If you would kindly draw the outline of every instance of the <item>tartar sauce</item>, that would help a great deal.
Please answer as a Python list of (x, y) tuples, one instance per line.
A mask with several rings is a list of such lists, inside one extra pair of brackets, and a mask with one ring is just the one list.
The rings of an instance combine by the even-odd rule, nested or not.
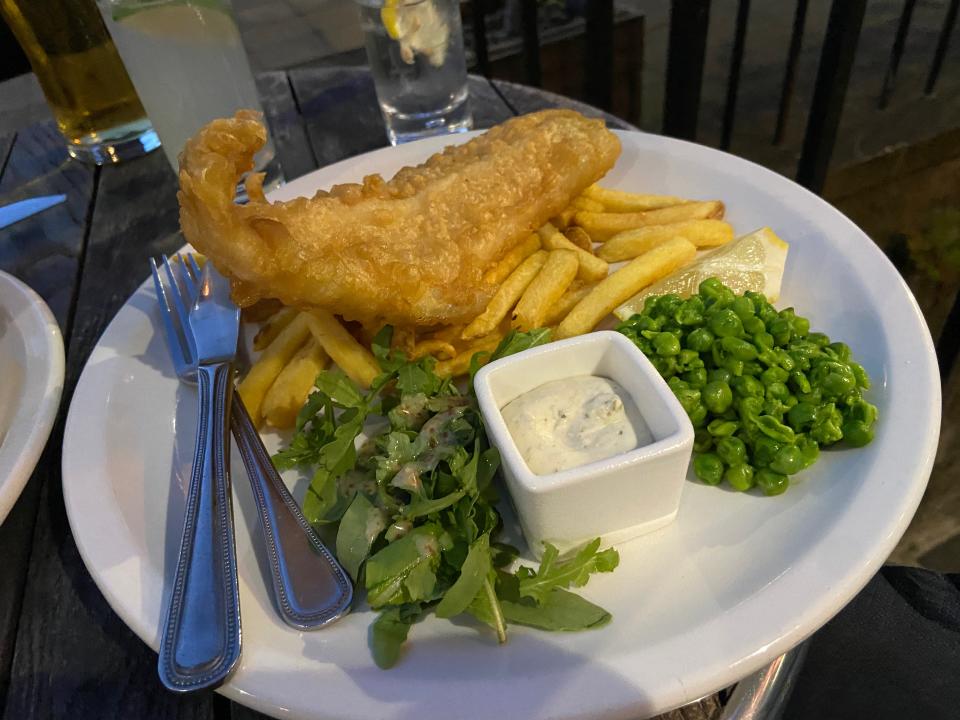
[(535, 474), (544, 475), (575, 467), (624, 453), (653, 441), (649, 428), (631, 398), (619, 384), (607, 378), (585, 375), (545, 383), (518, 397), (502, 408), (501, 412), (510, 433), (526, 463)]

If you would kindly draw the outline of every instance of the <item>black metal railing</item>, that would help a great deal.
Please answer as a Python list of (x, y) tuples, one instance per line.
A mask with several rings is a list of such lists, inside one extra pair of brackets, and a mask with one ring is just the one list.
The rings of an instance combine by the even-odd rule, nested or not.
[[(832, 0), (795, 174), (798, 183), (817, 193), (822, 193), (833, 153), (867, 7), (867, 0)], [(710, 0), (671, 0), (662, 130), (665, 135), (697, 141), (711, 5)], [(602, 108), (610, 110), (614, 71), (614, 8), (612, 0), (588, 0), (584, 5), (585, 18), (583, 99)], [(790, 37), (787, 49), (772, 144), (783, 144), (797, 86), (797, 76), (809, 7), (809, 0), (795, 0)], [(739, 0), (728, 71), (719, 142), (721, 149), (729, 149), (736, 125), (737, 105), (751, 6), (750, 0)], [(894, 92), (917, 1), (903, 0), (881, 87), (876, 99), (878, 110), (888, 108)], [(539, 55), (538, 0), (522, 0), (521, 26), (525, 81), (539, 87), (544, 77)], [(951, 0), (946, 5), (923, 91), (928, 96), (936, 90), (960, 9), (960, 0)], [(936, 344), (942, 373), (945, 378), (960, 353), (960, 300), (958, 296)], [(474, 0), (473, 41), (480, 73), (490, 74), (486, 51), (485, 25), (481, 20), (484, 0)]]

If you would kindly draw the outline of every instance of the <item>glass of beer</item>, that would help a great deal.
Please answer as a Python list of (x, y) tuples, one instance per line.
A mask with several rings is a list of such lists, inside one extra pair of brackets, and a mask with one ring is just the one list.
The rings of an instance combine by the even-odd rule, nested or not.
[(25, 52), (67, 143), (68, 153), (75, 158), (100, 165), (139, 156), (158, 147), (159, 143), (93, 0), (0, 0), (0, 11)]

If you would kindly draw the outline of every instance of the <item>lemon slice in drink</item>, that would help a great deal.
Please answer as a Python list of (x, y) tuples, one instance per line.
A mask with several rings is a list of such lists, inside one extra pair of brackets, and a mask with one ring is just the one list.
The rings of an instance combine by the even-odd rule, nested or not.
[(700, 282), (710, 277), (716, 277), (738, 294), (750, 290), (764, 293), (772, 303), (778, 299), (789, 245), (768, 228), (763, 228), (739, 238), (716, 250), (703, 255), (700, 259), (651, 285), (615, 309), (613, 314), (622, 321), (643, 310), (644, 301), (647, 296), (674, 293), (684, 298), (697, 292)]
[(395, 40), (399, 40), (401, 35), (398, 20), (398, 0), (386, 0), (380, 12), (382, 22), (390, 37)]

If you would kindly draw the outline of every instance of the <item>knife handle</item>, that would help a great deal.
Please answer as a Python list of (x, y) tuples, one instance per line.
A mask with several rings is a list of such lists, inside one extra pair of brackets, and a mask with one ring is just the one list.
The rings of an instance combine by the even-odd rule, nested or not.
[(352, 582), (303, 515), (274, 466), (268, 453), (239, 396), (235, 392), (231, 416), (231, 427), (252, 487), (267, 551), (276, 606), (281, 618), (288, 624), (303, 631), (318, 628), (338, 618), (349, 609), (352, 599)]
[(230, 675), (240, 658), (241, 632), (237, 569), (229, 469), (229, 449), (228, 420), (232, 395), (232, 375), (229, 363), (198, 365), (199, 418), (193, 467), (186, 503), (184, 527), (175, 579), (161, 641), (158, 668), (160, 679), (170, 690), (184, 692), (218, 686)]

